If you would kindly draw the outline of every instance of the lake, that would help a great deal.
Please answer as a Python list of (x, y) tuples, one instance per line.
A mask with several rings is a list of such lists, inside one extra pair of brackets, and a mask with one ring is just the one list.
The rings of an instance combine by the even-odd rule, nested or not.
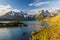
[(29, 40), (30, 35), (32, 31), (38, 30), (38, 28), (34, 28), (24, 27), (22, 28), (0, 28), (0, 40)]
[[(31, 33), (32, 31), (37, 31), (37, 32), (40, 31), (40, 28), (35, 27), (36, 25), (40, 25), (41, 24), (41, 22), (35, 22), (35, 21), (33, 21), (31, 22), (31, 21), (22, 21), (24, 23), (30, 25), (30, 27), (28, 26), (28, 27), (12, 27), (12, 28), (0, 28), (0, 40), (29, 40), (30, 35), (31, 36)], [(44, 24), (43, 26), (46, 25), (46, 23), (44, 24), (44, 21), (43, 24)], [(5, 23), (7, 23), (7, 21), (5, 21)], [(32, 25), (35, 25), (35, 26), (32, 26)], [(4, 21), (3, 21), (4, 22)]]

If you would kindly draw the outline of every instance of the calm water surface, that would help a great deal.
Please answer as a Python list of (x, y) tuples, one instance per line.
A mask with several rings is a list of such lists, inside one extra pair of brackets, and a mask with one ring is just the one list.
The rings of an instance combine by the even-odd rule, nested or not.
[(34, 28), (24, 27), (22, 28), (0, 28), (0, 40), (29, 40), (30, 35), (32, 31), (38, 30), (38, 28)]
[[(23, 27), (19, 28), (19, 27), (14, 28), (16, 27), (12, 28), (0, 28), (0, 40), (29, 40), (30, 35), (32, 31), (40, 31), (40, 29), (38, 28), (33, 27), (35, 26), (31, 27), (27, 26), (29, 27)], [(38, 25), (42, 24), (42, 26), (46, 26), (47, 23), (45, 22), (41, 22), (43, 23), (39, 22), (31, 21), (33, 22), (29, 21), (23, 21), (23, 23), (30, 25)], [(10, 21), (0, 21), (4, 23), (5, 22), (6, 23)]]

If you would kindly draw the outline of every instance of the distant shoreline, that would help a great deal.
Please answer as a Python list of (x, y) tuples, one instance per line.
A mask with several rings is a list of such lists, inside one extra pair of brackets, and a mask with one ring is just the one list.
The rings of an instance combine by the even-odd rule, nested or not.
[(13, 21), (9, 21), (11, 22), (0, 22), (0, 28), (4, 27), (2, 28), (7, 27), (7, 28), (10, 27), (25, 27), (23, 26), (27, 27), (28, 25), (21, 22)]

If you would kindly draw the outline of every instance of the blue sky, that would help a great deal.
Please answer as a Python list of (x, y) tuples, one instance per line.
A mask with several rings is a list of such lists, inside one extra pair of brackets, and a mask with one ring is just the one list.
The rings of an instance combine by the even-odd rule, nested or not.
[(54, 8), (60, 8), (60, 0), (0, 0), (0, 5), (4, 5), (5, 6), (10, 5), (12, 8), (22, 10), (26, 11), (31, 10), (39, 9), (46, 8), (51, 8), (49, 9)]

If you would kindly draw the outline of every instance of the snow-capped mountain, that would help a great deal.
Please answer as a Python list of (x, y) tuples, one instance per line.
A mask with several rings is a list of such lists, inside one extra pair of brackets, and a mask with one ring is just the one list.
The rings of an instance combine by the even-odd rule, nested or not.
[(54, 16), (58, 13), (55, 11), (51, 12), (48, 10), (37, 10), (39, 11), (34, 11), (24, 12), (22, 11), (18, 12), (14, 11), (10, 11), (1, 16), (0, 17), (0, 18), (7, 19), (15, 19), (13, 20), (18, 19), (21, 20), (19, 19), (29, 20), (29, 21), (38, 19), (48, 17)]
[(15, 19), (19, 18), (23, 18), (25, 17), (23, 16), (28, 14), (21, 11), (22, 12), (17, 12), (11, 11), (9, 12), (8, 12), (4, 15), (0, 16), (0, 18), (5, 18), (14, 19), (15, 17)]
[(40, 10), (42, 11), (38, 11), (38, 12), (35, 17), (35, 18), (39, 20), (47, 17), (51, 17), (56, 16), (58, 12), (52, 12), (48, 10)]

